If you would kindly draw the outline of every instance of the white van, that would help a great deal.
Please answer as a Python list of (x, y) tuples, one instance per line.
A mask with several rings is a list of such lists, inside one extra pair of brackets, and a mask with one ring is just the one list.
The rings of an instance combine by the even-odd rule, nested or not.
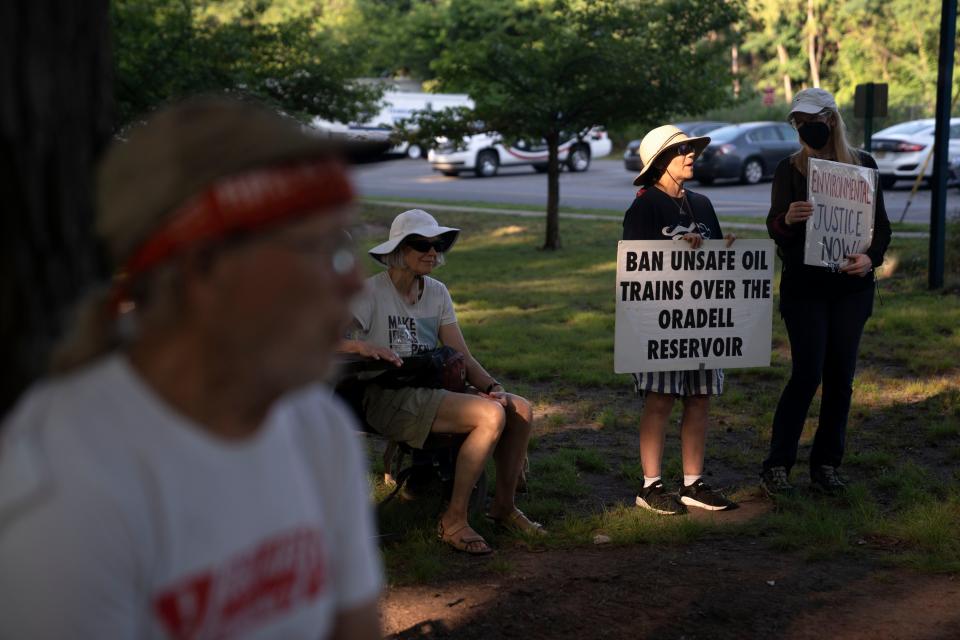
[[(474, 104), (467, 94), (435, 94), (419, 92), (385, 91), (381, 101), (381, 108), (378, 114), (366, 122), (345, 124), (326, 121), (318, 118), (313, 121), (313, 126), (320, 129), (349, 133), (364, 132), (375, 135), (381, 134), (389, 136), (394, 126), (402, 120), (411, 118), (416, 111), (436, 111), (451, 107), (464, 107), (473, 108)], [(417, 158), (422, 157), (423, 153), (421, 147), (404, 142), (390, 149), (387, 153)]]
[[(498, 133), (473, 135), (466, 138), (464, 148), (459, 149), (447, 138), (437, 138), (438, 146), (427, 154), (433, 169), (449, 176), (455, 176), (462, 172), (473, 171), (478, 177), (490, 177), (497, 174), (500, 167), (531, 165), (537, 172), (546, 172), (548, 153), (546, 144), (541, 141), (534, 143), (520, 140), (508, 145)], [(592, 127), (580, 137), (571, 136), (559, 146), (559, 162), (574, 173), (588, 170), (592, 159), (606, 156), (611, 152), (612, 143), (603, 127)]]

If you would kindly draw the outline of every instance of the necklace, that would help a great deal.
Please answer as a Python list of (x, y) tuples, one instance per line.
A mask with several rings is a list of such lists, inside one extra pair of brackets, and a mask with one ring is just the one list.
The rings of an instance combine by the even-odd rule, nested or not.
[(686, 196), (685, 190), (681, 187), (679, 197), (675, 197), (671, 195), (657, 185), (657, 188), (663, 192), (678, 209), (678, 213), (682, 216), (688, 214), (695, 224), (696, 223), (696, 219), (693, 213), (692, 208)]

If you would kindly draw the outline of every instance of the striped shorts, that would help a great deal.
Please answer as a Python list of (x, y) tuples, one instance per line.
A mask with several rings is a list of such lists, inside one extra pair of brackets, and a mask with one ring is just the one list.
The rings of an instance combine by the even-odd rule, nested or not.
[(635, 391), (641, 395), (650, 392), (679, 396), (708, 395), (721, 395), (723, 391), (724, 373), (722, 369), (696, 369), (696, 370), (649, 372), (633, 373)]

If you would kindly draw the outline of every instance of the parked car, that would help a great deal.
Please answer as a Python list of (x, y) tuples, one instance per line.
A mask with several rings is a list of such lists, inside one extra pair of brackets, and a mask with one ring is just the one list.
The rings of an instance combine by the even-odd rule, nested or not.
[[(410, 118), (418, 111), (437, 111), (452, 107), (467, 107), (472, 108), (474, 104), (467, 94), (439, 94), (389, 90), (384, 93), (380, 102), (380, 111), (370, 119), (362, 122), (343, 123), (325, 120), (318, 117), (313, 119), (312, 126), (318, 130), (349, 134), (359, 137), (365, 135), (374, 136), (378, 135), (388, 137), (393, 133), (394, 127), (402, 121)], [(423, 158), (423, 150), (417, 145), (411, 145), (406, 142), (401, 142), (387, 150), (387, 155), (415, 158)]]
[[(695, 137), (707, 135), (712, 131), (730, 123), (714, 121), (696, 121), (692, 122), (684, 122), (673, 124), (691, 137)], [(627, 146), (624, 156), (624, 164), (627, 171), (634, 173), (638, 173), (642, 167), (642, 163), (639, 157), (639, 148), (641, 140), (631, 140)]]
[[(438, 147), (429, 151), (428, 159), (433, 169), (449, 176), (455, 176), (462, 172), (471, 171), (480, 177), (490, 177), (496, 175), (501, 167), (520, 166), (531, 166), (539, 172), (546, 172), (548, 152), (546, 144), (541, 141), (534, 143), (520, 139), (509, 145), (498, 133), (470, 135), (460, 150), (447, 138), (437, 138)], [(609, 155), (612, 145), (606, 131), (601, 127), (593, 127), (579, 137), (571, 135), (559, 147), (559, 162), (574, 173), (588, 170), (592, 159)]]
[(780, 161), (800, 149), (797, 132), (788, 124), (782, 122), (763, 121), (729, 125), (710, 131), (711, 142), (694, 163), (694, 178), (703, 185), (710, 185), (717, 179), (735, 178), (746, 184), (755, 184), (772, 175)]
[[(934, 142), (935, 120), (931, 118), (903, 122), (874, 133), (872, 137), (872, 154), (877, 162), (882, 187), (886, 189), (893, 187), (898, 180), (915, 180), (932, 148)], [(954, 181), (960, 159), (960, 118), (951, 118), (950, 124), (948, 157), (951, 174), (948, 178)], [(926, 179), (932, 178), (933, 170), (932, 157), (926, 167), (923, 174)]]

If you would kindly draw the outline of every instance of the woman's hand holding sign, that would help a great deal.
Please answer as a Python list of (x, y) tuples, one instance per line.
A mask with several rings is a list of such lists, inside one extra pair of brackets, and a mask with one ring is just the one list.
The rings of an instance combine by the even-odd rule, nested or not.
[(872, 259), (867, 255), (862, 253), (846, 254), (847, 263), (839, 268), (840, 272), (845, 273), (849, 275), (863, 277), (872, 270)]
[(813, 215), (813, 204), (808, 201), (793, 201), (790, 205), (784, 219), (787, 225), (791, 225), (799, 222), (803, 222)]
[(689, 243), (692, 249), (699, 249), (703, 242), (703, 237), (700, 233), (689, 232), (682, 235), (681, 238)]

